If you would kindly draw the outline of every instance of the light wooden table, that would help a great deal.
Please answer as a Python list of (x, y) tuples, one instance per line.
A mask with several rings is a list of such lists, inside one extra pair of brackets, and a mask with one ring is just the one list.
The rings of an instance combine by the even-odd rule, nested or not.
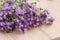
[[(40, 5), (40, 7), (49, 9), (49, 10), (51, 14), (55, 19), (54, 24), (52, 26), (46, 27), (48, 26), (43, 26), (39, 28), (33, 29), (24, 34), (16, 33), (18, 32), (8, 33), (0, 33), (0, 40), (50, 40), (55, 38), (60, 37), (60, 0), (50, 0), (52, 1), (44, 0), (39, 0), (41, 1), (37, 3), (37, 7), (39, 7)], [(31, 0), (28, 2), (32, 2), (32, 0)]]

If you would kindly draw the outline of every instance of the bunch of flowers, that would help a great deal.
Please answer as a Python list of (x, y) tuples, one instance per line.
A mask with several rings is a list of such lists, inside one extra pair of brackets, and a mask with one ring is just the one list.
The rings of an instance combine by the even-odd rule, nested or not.
[(17, 30), (21, 33), (24, 33), (31, 29), (32, 28), (40, 27), (42, 25), (51, 25), (52, 24), (54, 20), (53, 17), (50, 17), (49, 19), (49, 14), (48, 10), (44, 9), (46, 10), (41, 11), (39, 10), (31, 4), (30, 3), (26, 3), (26, 0), (22, 1), (19, 5), (18, 8), (15, 3), (16, 0), (7, 0), (7, 1), (3, 6), (3, 7), (0, 12), (0, 31), (11, 32), (15, 31), (13, 30)]

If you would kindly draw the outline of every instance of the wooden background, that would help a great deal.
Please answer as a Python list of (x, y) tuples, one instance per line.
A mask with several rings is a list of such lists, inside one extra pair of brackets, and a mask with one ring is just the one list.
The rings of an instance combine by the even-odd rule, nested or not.
[[(17, 32), (9, 33), (1, 33), (0, 31), (0, 40), (50, 40), (55, 38), (60, 37), (60, 0), (38, 0), (37, 6), (35, 7), (40, 7), (49, 9), (50, 14), (51, 12), (51, 17), (52, 15), (55, 19), (54, 24), (51, 26), (41, 26), (43, 27), (33, 29), (24, 34), (21, 34)], [(29, 0), (31, 1), (27, 1), (29, 2), (33, 2), (35, 0)], [(40, 2), (39, 3), (39, 1), (40, 1)]]

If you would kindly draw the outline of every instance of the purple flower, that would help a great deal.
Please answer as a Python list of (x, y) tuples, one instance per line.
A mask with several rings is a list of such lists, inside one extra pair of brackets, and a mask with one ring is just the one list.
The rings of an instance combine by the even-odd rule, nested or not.
[(0, 27), (0, 31), (4, 31), (4, 30), (3, 26), (1, 29)]
[(23, 15), (27, 12), (26, 11), (25, 9), (21, 9), (19, 6), (16, 10), (16, 15)]
[(4, 22), (0, 22), (0, 26), (5, 26), (5, 23)]
[(34, 8), (32, 4), (28, 4), (29, 9), (30, 8)]
[(6, 19), (6, 15), (4, 15), (3, 18)]
[(45, 18), (45, 19), (49, 16), (49, 12), (46, 10), (45, 10), (41, 12), (40, 15), (41, 18)]
[(3, 5), (5, 6), (3, 7), (8, 7), (10, 5), (7, 3)]
[(6, 26), (5, 29), (5, 30), (7, 33), (12, 32), (12, 28), (10, 26)]
[(25, 27), (23, 32), (26, 33), (28, 31), (27, 27), (26, 29)]
[(40, 15), (41, 12), (36, 8), (35, 9), (32, 5), (32, 7), (28, 7), (29, 10), (35, 13), (37, 14), (35, 15)]
[(27, 4), (24, 2), (22, 2), (21, 5), (23, 7)]
[(46, 23), (46, 25), (52, 25), (52, 24), (54, 20), (54, 18), (52, 16), (50, 19), (49, 17)]
[(34, 24), (34, 26), (35, 28), (39, 26), (40, 24), (41, 23), (38, 23)]
[(23, 33), (23, 30), (22, 29), (18, 29), (19, 32), (22, 33)]
[(4, 7), (5, 8), (1, 9), (7, 11), (10, 10), (10, 7)]
[(0, 20), (3, 20), (2, 16), (1, 18), (0, 16)]
[(16, 1), (14, 0), (7, 0), (8, 3), (14, 3)]
[(0, 12), (0, 18), (3, 14), (3, 12)]
[(6, 25), (9, 26), (14, 24), (14, 22), (6, 22)]
[(6, 25), (9, 26), (12, 24), (10, 22), (6, 22)]
[(52, 16), (49, 20), (48, 18), (48, 21), (53, 22), (54, 20), (54, 18)]
[(16, 7), (16, 5), (15, 4), (11, 4), (10, 7), (11, 9), (15, 9)]

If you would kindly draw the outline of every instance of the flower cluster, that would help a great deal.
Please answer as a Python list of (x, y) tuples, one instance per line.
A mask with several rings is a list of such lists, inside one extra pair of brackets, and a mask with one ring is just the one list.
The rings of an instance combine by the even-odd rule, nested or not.
[(15, 2), (15, 0), (7, 0), (7, 1), (4, 5), (1, 11), (0, 12), (0, 31), (11, 32), (15, 31), (13, 30), (18, 30), (19, 32), (24, 33), (28, 31), (29, 29), (38, 27), (42, 25), (51, 25), (52, 24), (54, 20), (53, 17), (47, 18), (49, 17), (49, 13), (48, 10), (46, 10), (40, 11), (31, 4), (27, 3), (25, 2), (27, 1), (23, 1), (19, 6), (20, 7), (16, 7)]

